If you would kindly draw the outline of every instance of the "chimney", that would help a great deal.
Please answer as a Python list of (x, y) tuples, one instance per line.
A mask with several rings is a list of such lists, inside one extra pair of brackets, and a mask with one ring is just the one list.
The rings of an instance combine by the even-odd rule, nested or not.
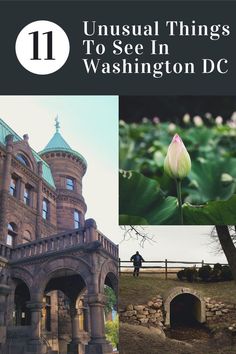
[(24, 133), (23, 138), (26, 143), (28, 143), (29, 139), (29, 138), (28, 134), (25, 134)]

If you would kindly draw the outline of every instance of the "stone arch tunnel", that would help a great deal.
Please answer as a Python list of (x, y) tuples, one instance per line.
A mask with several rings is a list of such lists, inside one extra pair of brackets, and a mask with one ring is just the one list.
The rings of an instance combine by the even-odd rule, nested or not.
[(200, 293), (193, 289), (186, 288), (178, 287), (173, 289), (165, 296), (164, 301), (165, 320), (165, 324), (168, 328), (176, 324), (193, 324), (197, 322), (202, 323), (206, 322), (206, 316), (205, 301)]

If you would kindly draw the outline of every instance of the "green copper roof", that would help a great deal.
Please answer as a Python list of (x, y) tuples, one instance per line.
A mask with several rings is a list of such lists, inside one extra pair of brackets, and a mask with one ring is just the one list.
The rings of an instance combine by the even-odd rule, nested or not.
[(76, 151), (72, 149), (62, 136), (59, 131), (59, 125), (58, 118), (56, 118), (56, 131), (55, 133), (49, 142), (43, 150), (38, 153), (41, 155), (42, 155), (49, 152), (66, 152), (71, 154), (77, 157), (81, 160), (82, 160), (86, 167), (87, 165), (87, 163), (84, 157)]
[(51, 139), (44, 149), (43, 151), (47, 150), (51, 150), (61, 148), (67, 150), (71, 150), (71, 148), (67, 142), (64, 139), (59, 132), (56, 132)]
[[(51, 187), (56, 188), (55, 185), (51, 171), (51, 170), (48, 164), (31, 148), (32, 153), (36, 161), (36, 162), (41, 161), (42, 163), (42, 170), (43, 174), (42, 176), (43, 178)], [(6, 136), (10, 134), (13, 135), (13, 141), (15, 142), (24, 140), (19, 136), (3, 121), (0, 117), (0, 144), (4, 145), (5, 147), (5, 140)]]

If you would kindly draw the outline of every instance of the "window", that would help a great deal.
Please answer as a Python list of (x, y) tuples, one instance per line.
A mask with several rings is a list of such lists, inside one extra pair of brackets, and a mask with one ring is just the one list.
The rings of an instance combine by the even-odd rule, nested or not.
[(80, 215), (78, 211), (79, 210), (74, 210), (74, 228), (76, 229), (80, 227)]
[(42, 216), (46, 221), (49, 217), (49, 201), (47, 199), (43, 199), (42, 215)]
[(9, 191), (12, 196), (16, 197), (17, 191), (17, 179), (15, 177), (11, 177), (11, 179)]
[(74, 179), (73, 179), (69, 177), (67, 177), (66, 180), (66, 189), (70, 190), (74, 190)]
[(25, 184), (24, 193), (24, 203), (29, 206), (30, 204), (30, 186), (26, 185)]
[(30, 167), (30, 165), (28, 159), (22, 154), (17, 154), (16, 159), (17, 157), (17, 160), (21, 162), (23, 164), (29, 167)]
[(7, 237), (6, 244), (10, 246), (13, 246), (14, 241), (14, 237), (17, 235), (16, 230), (16, 225), (13, 223), (9, 223), (8, 226), (8, 232)]

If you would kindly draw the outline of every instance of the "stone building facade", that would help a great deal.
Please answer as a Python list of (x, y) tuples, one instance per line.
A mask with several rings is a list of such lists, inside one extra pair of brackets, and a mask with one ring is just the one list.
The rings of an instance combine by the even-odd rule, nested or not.
[(82, 180), (88, 166), (82, 155), (72, 149), (59, 132), (59, 122), (56, 123), (56, 132), (43, 151), (37, 153), (30, 147), (28, 134), (24, 135), (22, 140), (4, 121), (0, 120), (0, 353), (5, 354), (99, 354), (112, 353), (111, 345), (105, 340), (104, 317), (104, 308), (106, 301), (104, 286), (110, 286), (117, 292), (118, 276), (117, 278), (118, 249), (116, 245), (99, 231), (94, 220), (85, 218), (86, 204), (82, 194)]

